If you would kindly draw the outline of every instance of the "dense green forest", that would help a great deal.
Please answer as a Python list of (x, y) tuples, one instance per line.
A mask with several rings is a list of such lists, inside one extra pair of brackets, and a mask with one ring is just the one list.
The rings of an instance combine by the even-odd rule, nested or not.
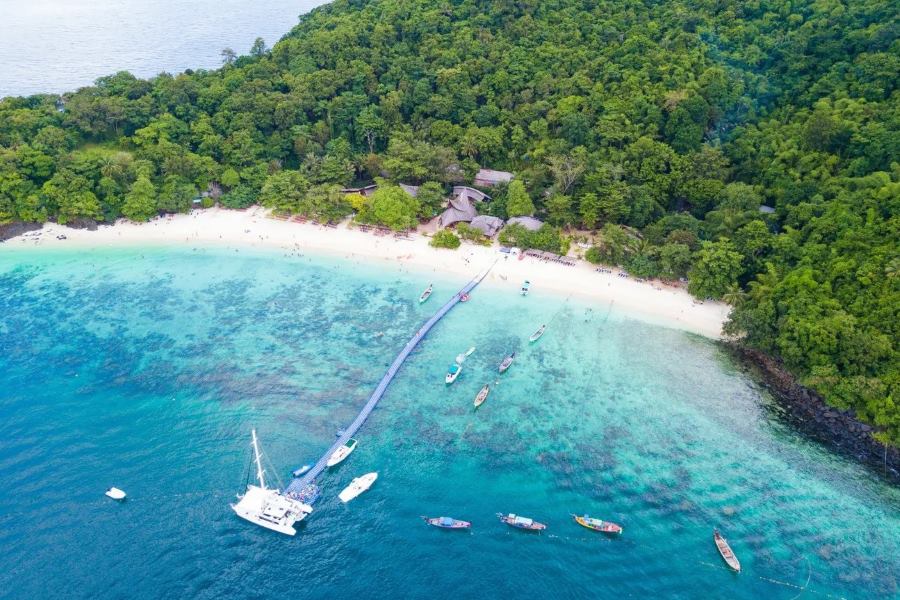
[[(570, 236), (595, 231), (588, 259), (622, 265), (637, 276), (686, 277), (695, 296), (723, 298), (735, 306), (727, 331), (781, 360), (802, 382), (878, 427), (880, 439), (900, 443), (900, 364), (897, 346), (900, 323), (900, 26), (896, 4), (888, 0), (493, 0), (338, 0), (311, 13), (270, 50), (259, 40), (245, 57), (223, 50), (223, 68), (140, 80), (123, 71), (70, 94), (0, 100), (0, 224), (13, 221), (79, 223), (186, 210), (200, 191), (213, 192), (205, 201), (238, 208), (255, 202), (333, 220), (348, 215), (401, 228), (434, 214), (449, 184), (469, 180), (479, 166), (515, 171), (518, 178), (483, 208), (501, 217), (532, 213), (549, 223), (542, 232), (506, 231), (531, 245), (559, 249)], [(386, 184), (374, 198), (344, 197), (339, 186), (374, 179), (428, 185), (417, 200)]]

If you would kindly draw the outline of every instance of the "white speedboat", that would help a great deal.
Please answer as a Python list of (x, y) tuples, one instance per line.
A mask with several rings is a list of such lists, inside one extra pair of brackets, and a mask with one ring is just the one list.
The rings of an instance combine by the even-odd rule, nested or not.
[(449, 385), (453, 383), (458, 377), (461, 372), (461, 366), (459, 363), (455, 363), (450, 366), (447, 373), (445, 377), (445, 383)]
[(332, 467), (340, 463), (348, 457), (355, 449), (358, 443), (356, 439), (351, 438), (343, 445), (333, 452), (326, 463), (327, 467)]
[(433, 292), (433, 286), (434, 285), (430, 284), (423, 292), (420, 296), (419, 301), (420, 304), (423, 303), (429, 299)]
[(122, 490), (115, 487), (110, 487), (105, 493), (106, 496), (114, 500), (121, 501), (126, 498), (126, 493)]
[(353, 479), (351, 483), (341, 492), (338, 497), (342, 502), (347, 503), (369, 489), (374, 483), (378, 477), (377, 472), (372, 472)]
[(297, 533), (293, 525), (297, 522), (302, 520), (314, 510), (311, 506), (283, 495), (276, 489), (267, 488), (265, 481), (255, 429), (252, 432), (252, 442), (257, 470), (257, 477), (259, 485), (248, 484), (246, 492), (238, 497), (238, 502), (230, 506), (238, 516), (250, 522), (265, 528), (284, 534), (293, 536)]

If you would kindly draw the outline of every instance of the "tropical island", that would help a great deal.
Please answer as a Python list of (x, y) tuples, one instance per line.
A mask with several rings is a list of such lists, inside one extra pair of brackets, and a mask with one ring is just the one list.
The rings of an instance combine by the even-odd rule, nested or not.
[(313, 11), (270, 50), (260, 40), (245, 57), (225, 49), (222, 68), (140, 80), (123, 71), (69, 94), (0, 100), (0, 222), (13, 230), (48, 221), (83, 228), (124, 218), (136, 222), (214, 205), (238, 211), (259, 203), (280, 218), (383, 227), (400, 232), (433, 224), (432, 246), (476, 248), (494, 234), (501, 244), (621, 268), (633, 277), (685, 282), (696, 299), (722, 299), (733, 307), (724, 331), (742, 346), (774, 359), (806, 387), (867, 423), (875, 440), (896, 446), (900, 440), (898, 333), (900, 302), (898, 219), (900, 208), (900, 98), (896, 8), (885, 1), (722, 4), (675, 1), (657, 5), (612, 1), (587, 8), (581, 2), (453, 4), (408, 0), (361, 2), (339, 0)]

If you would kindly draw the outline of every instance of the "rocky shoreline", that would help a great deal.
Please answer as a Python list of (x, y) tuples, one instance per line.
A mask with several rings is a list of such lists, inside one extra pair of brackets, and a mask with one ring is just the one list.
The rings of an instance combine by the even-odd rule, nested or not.
[(872, 472), (896, 485), (900, 485), (900, 450), (894, 447), (886, 447), (872, 437), (873, 427), (858, 420), (852, 410), (844, 411), (827, 405), (821, 396), (799, 384), (791, 374), (787, 372), (779, 362), (758, 351), (744, 347), (736, 343), (724, 343), (725, 347), (749, 369), (756, 380), (772, 393), (782, 411), (781, 415), (807, 436), (846, 456), (866, 465)]

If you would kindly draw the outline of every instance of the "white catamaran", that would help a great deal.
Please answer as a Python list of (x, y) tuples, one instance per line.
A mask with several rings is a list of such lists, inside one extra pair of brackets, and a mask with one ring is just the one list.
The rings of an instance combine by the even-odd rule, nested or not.
[(243, 496), (238, 495), (239, 502), (230, 506), (238, 516), (259, 526), (281, 533), (292, 536), (296, 534), (293, 524), (302, 520), (313, 511), (313, 507), (283, 495), (276, 489), (271, 489), (266, 487), (257, 437), (255, 428), (252, 432), (252, 442), (259, 485), (248, 484), (247, 489)]

